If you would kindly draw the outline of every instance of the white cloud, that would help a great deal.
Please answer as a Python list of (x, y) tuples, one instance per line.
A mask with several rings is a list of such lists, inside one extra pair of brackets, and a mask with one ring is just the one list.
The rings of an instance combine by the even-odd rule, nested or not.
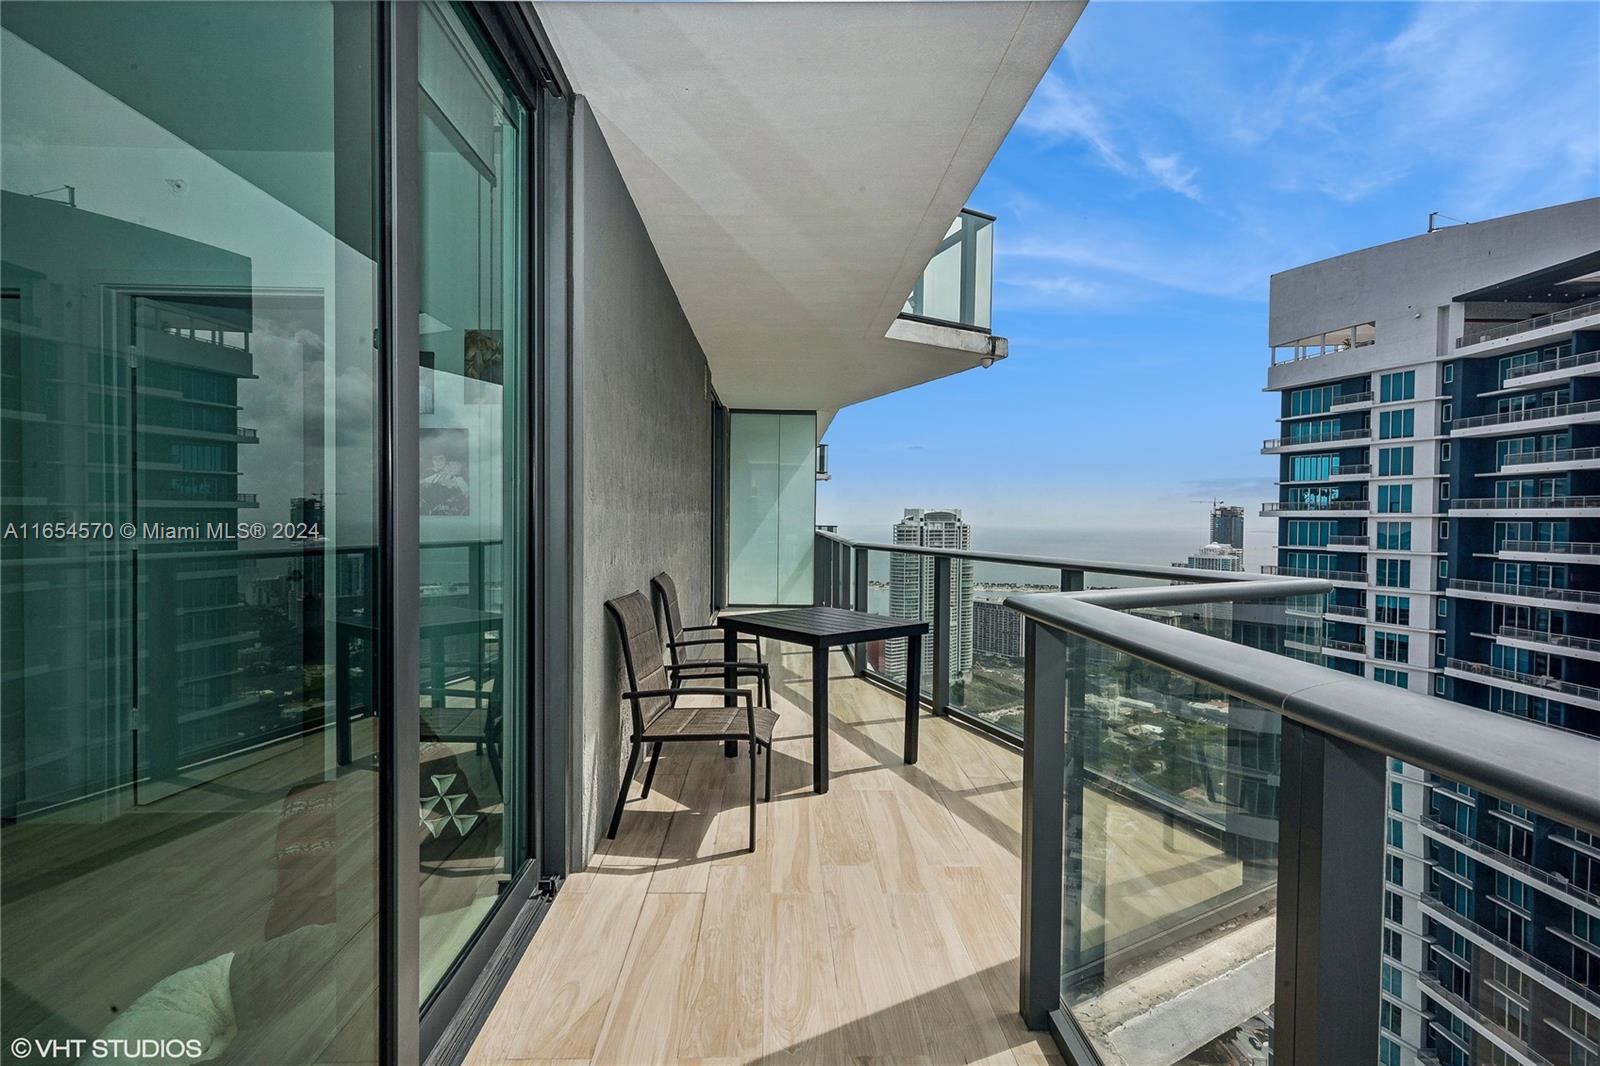
[(1049, 140), (1076, 140), (1088, 145), (1102, 164), (1136, 182), (1154, 185), (1196, 200), (1200, 199), (1200, 192), (1192, 181), (1197, 169), (1186, 165), (1176, 152), (1125, 148), (1119, 145), (1120, 136), (1103, 117), (1103, 112), (1083, 90), (1069, 88), (1062, 76), (1048, 71), (1016, 124), (1022, 129)]

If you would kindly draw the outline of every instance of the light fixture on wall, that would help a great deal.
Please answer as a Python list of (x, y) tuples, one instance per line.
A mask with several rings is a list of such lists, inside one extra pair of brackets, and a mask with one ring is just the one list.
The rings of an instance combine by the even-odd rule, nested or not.
[(815, 475), (817, 481), (828, 481), (832, 479), (828, 467), (828, 445), (819, 443), (816, 452), (816, 470)]

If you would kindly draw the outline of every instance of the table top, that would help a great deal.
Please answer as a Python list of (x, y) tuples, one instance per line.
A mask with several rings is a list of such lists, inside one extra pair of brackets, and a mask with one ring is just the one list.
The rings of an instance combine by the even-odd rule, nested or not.
[(747, 633), (817, 647), (825, 647), (865, 641), (925, 634), (930, 627), (926, 620), (892, 617), (831, 607), (811, 606), (722, 615), (716, 621), (724, 631)]

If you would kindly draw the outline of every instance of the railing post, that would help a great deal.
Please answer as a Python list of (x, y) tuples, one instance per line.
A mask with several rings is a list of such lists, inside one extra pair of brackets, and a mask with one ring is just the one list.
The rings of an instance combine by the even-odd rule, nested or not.
[(1285, 1066), (1371, 1061), (1378, 1042), (1385, 811), (1384, 756), (1283, 718), (1280, 779), (1274, 1035), (1274, 1061)]
[[(854, 550), (854, 585), (853, 608), (858, 611), (866, 611), (869, 605), (868, 586), (868, 564), (870, 553), (867, 549), (857, 546)], [(866, 643), (856, 643), (854, 647), (854, 664), (856, 677), (865, 676), (867, 664)]]
[(943, 715), (950, 702), (951, 668), (950, 641), (951, 625), (951, 585), (952, 561), (950, 556), (934, 556), (931, 672), (931, 696), (933, 714)]
[(1065, 722), (1067, 698), (1068, 648), (1066, 635), (1029, 619), (1025, 624), (1025, 666), (1024, 689), (1021, 860), (1022, 875), (1019, 1010), (1029, 1029), (1046, 1029), (1050, 1012), (1060, 1007), (1065, 763)]
[(820, 606), (826, 606), (830, 604), (829, 592), (831, 588), (834, 543), (818, 531), (814, 536), (813, 569), (813, 604)]
[(1084, 571), (1064, 568), (1061, 571), (1060, 589), (1065, 592), (1080, 591), (1084, 590)]

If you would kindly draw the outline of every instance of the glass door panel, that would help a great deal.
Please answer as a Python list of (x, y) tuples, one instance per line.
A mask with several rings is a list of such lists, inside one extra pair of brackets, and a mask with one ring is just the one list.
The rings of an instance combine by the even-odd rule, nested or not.
[(36, 1042), (77, 1038), (195, 1041), (205, 1062), (376, 1062), (377, 738), (371, 679), (376, 675), (378, 404), (374, 9), (364, 3), (59, 4), (14, 2), (0, 10), (0, 228), (5, 232), (0, 287), (0, 501), (19, 534), (0, 540), (0, 841), (0, 938), (5, 946), (1, 1027), (21, 1062), (48, 1061)]
[(526, 516), (518, 511), (528, 473), (518, 457), (528, 433), (524, 250), (527, 116), (453, 9), (430, 3), (419, 8), (419, 113), (421, 233), (419, 414), (420, 670), (416, 692), (420, 729), (420, 990), (424, 1000), (439, 984), (527, 860), (526, 667)]

